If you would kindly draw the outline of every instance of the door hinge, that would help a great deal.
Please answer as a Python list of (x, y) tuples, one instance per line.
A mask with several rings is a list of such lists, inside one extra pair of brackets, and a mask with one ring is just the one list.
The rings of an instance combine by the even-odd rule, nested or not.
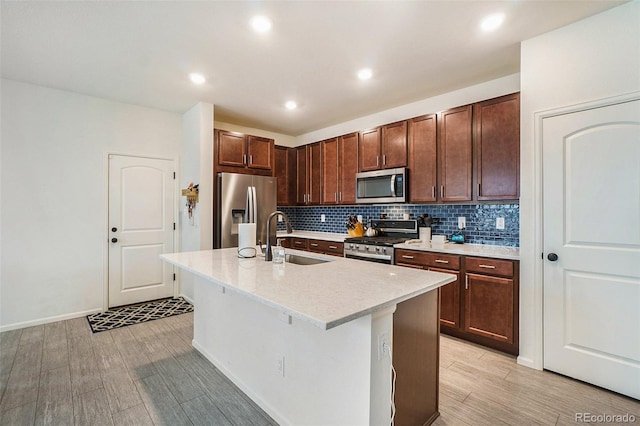
[(174, 221), (173, 226), (173, 230), (176, 230), (176, 224)]
[(177, 274), (173, 273), (173, 281), (176, 281), (176, 275)]
[(176, 177), (176, 172), (173, 172), (173, 178), (175, 181)]

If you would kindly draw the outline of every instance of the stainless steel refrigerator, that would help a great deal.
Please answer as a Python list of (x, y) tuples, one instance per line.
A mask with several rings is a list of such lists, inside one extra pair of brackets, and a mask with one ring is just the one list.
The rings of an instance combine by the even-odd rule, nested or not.
[[(266, 243), (266, 221), (270, 213), (276, 210), (277, 196), (277, 181), (276, 177), (250, 175), (231, 173), (217, 173), (217, 197), (215, 209), (214, 248), (238, 247), (238, 223), (256, 223), (256, 240)], [(276, 223), (274, 218), (271, 230), (272, 236), (275, 236)]]

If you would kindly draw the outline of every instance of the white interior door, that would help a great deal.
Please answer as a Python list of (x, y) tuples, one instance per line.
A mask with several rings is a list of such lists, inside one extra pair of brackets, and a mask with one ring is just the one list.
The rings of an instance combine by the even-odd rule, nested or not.
[(544, 368), (552, 370), (636, 398), (640, 398), (640, 100), (623, 103), (545, 118), (542, 125), (543, 144), (544, 296)]
[(174, 165), (172, 160), (167, 160), (115, 155), (109, 155), (109, 307), (118, 306), (173, 296), (174, 292), (173, 268), (158, 257), (161, 253), (174, 252)]

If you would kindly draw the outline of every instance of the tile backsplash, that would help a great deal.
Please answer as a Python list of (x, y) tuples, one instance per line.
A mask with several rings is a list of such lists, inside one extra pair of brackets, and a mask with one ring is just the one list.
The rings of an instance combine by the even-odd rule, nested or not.
[[(435, 219), (432, 228), (432, 235), (446, 235), (449, 239), (452, 233), (458, 230), (458, 217), (464, 216), (466, 221), (466, 227), (463, 231), (466, 242), (471, 243), (510, 246), (519, 246), (519, 204), (441, 205), (409, 204), (386, 204), (380, 205), (320, 206), (309, 206), (291, 207), (279, 206), (279, 209), (290, 217), (294, 229), (301, 230), (340, 233), (346, 233), (345, 223), (349, 214), (362, 215), (365, 226), (371, 218), (379, 218), (381, 213), (386, 213), (388, 219), (402, 219), (404, 213), (410, 213), (412, 219), (421, 214), (427, 214)], [(496, 219), (502, 217), (505, 222), (505, 229), (501, 230), (496, 229)], [(278, 223), (278, 229), (285, 229), (283, 223)], [(321, 214), (325, 214), (325, 222), (321, 222)]]

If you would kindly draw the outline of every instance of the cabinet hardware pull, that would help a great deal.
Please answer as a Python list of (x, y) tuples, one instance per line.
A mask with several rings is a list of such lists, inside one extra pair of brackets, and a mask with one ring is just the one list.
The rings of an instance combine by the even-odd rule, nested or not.
[(467, 291), (469, 287), (468, 280), (468, 275), (465, 275), (465, 288)]
[(414, 259), (414, 256), (406, 255), (402, 255), (403, 258), (410, 259)]
[(337, 193), (334, 193), (334, 196), (335, 202), (338, 202), (338, 197)]
[(243, 164), (246, 164), (246, 154), (244, 154), (243, 157)]
[(479, 264), (478, 266), (481, 268), (491, 269), (495, 269), (497, 267), (493, 265), (489, 265)]
[(383, 155), (383, 165), (386, 165), (386, 155)]
[(306, 203), (307, 200), (306, 199), (306, 194), (307, 193), (303, 194), (303, 203), (307, 204)]
[(342, 201), (342, 193), (340, 190), (339, 195), (339, 201)]
[(436, 187), (434, 186), (432, 186), (432, 198), (435, 199), (436, 197)]
[(299, 245), (303, 244), (301, 241), (296, 241), (293, 243)]
[(441, 185), (441, 189), (440, 194), (441, 199), (444, 198), (444, 185)]
[(437, 263), (448, 264), (449, 262), (449, 261), (438, 259), (436, 259), (435, 262)]
[(310, 243), (311, 246), (316, 247), (319, 245), (316, 243)]
[(252, 165), (252, 155), (249, 155), (249, 165)]
[(378, 168), (379, 164), (379, 156), (377, 156), (376, 159), (376, 165)]
[(337, 246), (330, 245), (329, 248), (330, 249), (337, 249)]

